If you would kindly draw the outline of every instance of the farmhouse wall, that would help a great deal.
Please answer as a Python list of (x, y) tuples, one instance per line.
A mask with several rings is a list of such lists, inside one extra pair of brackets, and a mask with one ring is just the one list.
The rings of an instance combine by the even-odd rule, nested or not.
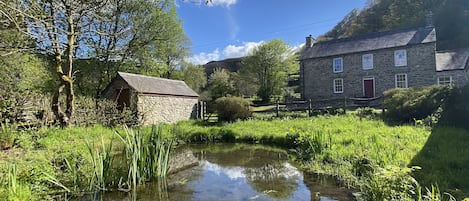
[(196, 106), (198, 100), (197, 98), (170, 96), (146, 95), (139, 95), (137, 98), (137, 108), (140, 119), (141, 117), (140, 123), (144, 125), (149, 125), (161, 122), (171, 123), (175, 123), (181, 120), (187, 120), (195, 116)]
[[(373, 78), (375, 83), (375, 96), (380, 96), (384, 91), (395, 87), (395, 75), (402, 73), (407, 74), (408, 87), (415, 87), (426, 86), (436, 84), (437, 78), (435, 71), (435, 43), (427, 43), (408, 46), (384, 49), (340, 55), (302, 60), (301, 65), (301, 77), (302, 95), (304, 100), (313, 99), (311, 100), (332, 99), (343, 99), (346, 97), (364, 97), (363, 86), (363, 79), (369, 78)], [(407, 50), (407, 66), (400, 67), (396, 67), (394, 63), (394, 50)], [(374, 64), (372, 69), (364, 70), (362, 66), (362, 56), (365, 54), (373, 54), (373, 60)], [(343, 72), (337, 73), (333, 73), (333, 58), (343, 58)], [(343, 93), (334, 93), (333, 88), (333, 80), (339, 78), (343, 79), (344, 89)]]
[[(452, 82), (456, 87), (462, 87), (469, 83), (469, 69), (464, 69), (466, 70), (459, 70), (443, 71), (437, 72), (437, 77), (444, 76), (451, 76)], [(436, 77), (435, 83), (439, 82), (438, 81)]]

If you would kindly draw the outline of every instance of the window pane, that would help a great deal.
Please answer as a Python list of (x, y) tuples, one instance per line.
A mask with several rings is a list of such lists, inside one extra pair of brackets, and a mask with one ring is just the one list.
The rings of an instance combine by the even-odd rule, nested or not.
[(394, 53), (394, 58), (395, 66), (407, 66), (407, 59), (406, 50), (396, 50)]
[(396, 74), (395, 79), (396, 84), (396, 88), (408, 88), (407, 81), (407, 75), (405, 74)]
[(333, 60), (333, 72), (342, 72), (343, 70), (343, 65), (342, 58), (336, 58), (334, 59)]
[(366, 54), (362, 56), (362, 65), (363, 69), (372, 69), (373, 67), (373, 54)]
[(343, 79), (335, 79), (333, 83), (334, 94), (335, 93), (343, 93)]

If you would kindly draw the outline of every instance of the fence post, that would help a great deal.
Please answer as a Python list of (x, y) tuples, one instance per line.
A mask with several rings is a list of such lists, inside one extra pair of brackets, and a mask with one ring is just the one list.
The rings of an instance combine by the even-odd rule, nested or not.
[(278, 119), (279, 115), (279, 100), (277, 100), (276, 103), (276, 116)]
[(311, 117), (312, 115), (312, 101), (310, 98), (308, 101), (308, 116)]

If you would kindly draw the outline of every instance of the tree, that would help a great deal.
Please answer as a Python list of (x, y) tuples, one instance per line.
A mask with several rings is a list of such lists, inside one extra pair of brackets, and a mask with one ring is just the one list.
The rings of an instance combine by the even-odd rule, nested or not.
[[(2, 13), (16, 26), (18, 30), (35, 40), (39, 51), (50, 54), (54, 56), (54, 64), (58, 82), (53, 94), (52, 103), (52, 110), (56, 118), (62, 126), (68, 126), (73, 113), (74, 106), (73, 105), (74, 96), (73, 85), (73, 76), (74, 70), (73, 65), (73, 61), (76, 55), (78, 46), (77, 39), (87, 34), (92, 33), (93, 30), (88, 29), (87, 25), (91, 23), (96, 17), (97, 10), (101, 9), (104, 3), (100, 1), (76, 0), (78, 1), (66, 0), (41, 0), (37, 1), (1, 2), (3, 8)], [(66, 102), (65, 100), (66, 109), (62, 111), (60, 99), (63, 90), (65, 90)]]
[(261, 98), (263, 102), (267, 102), (274, 96), (278, 96), (282, 95), (282, 90), (287, 84), (287, 75), (299, 68), (294, 56), (293, 49), (280, 40), (272, 40), (261, 45), (256, 48), (243, 60), (240, 72), (243, 77), (252, 78), (244, 80), (252, 80), (252, 84), (258, 86), (257, 95)]
[(208, 88), (210, 95), (211, 99), (214, 101), (220, 97), (224, 97), (235, 94), (235, 89), (231, 80), (230, 81), (230, 76), (226, 70), (222, 69), (215, 69), (215, 70), (210, 76), (208, 83)]
[[(180, 49), (186, 47), (187, 41), (175, 11), (174, 0), (149, 1), (141, 0), (111, 0), (107, 1), (87, 0), (40, 0), (36, 1), (0, 1), (0, 14), (18, 30), (35, 41), (35, 51), (44, 54), (53, 56), (54, 66), (58, 81), (52, 100), (52, 109), (58, 121), (64, 126), (68, 126), (73, 113), (74, 83), (79, 82), (79, 88), (83, 90), (83, 95), (95, 90), (95, 96), (99, 96), (99, 93), (115, 74), (120, 70), (160, 76), (165, 74), (169, 68), (175, 68), (178, 59), (185, 57), (179, 52), (187, 52)], [(66, 97), (65, 101), (66, 109), (62, 112), (60, 97), (64, 90)], [(83, 73), (78, 76), (74, 74), (81, 71), (74, 64), (77, 59), (83, 66)]]
[(206, 86), (207, 82), (207, 77), (205, 72), (203, 66), (190, 64), (189, 63), (186, 63), (182, 64), (181, 69), (176, 71), (172, 74), (172, 79), (182, 80), (192, 89), (197, 93), (201, 93), (203, 88)]
[[(100, 34), (90, 35), (82, 40), (89, 43), (92, 48), (88, 55), (89, 58), (96, 58), (91, 61), (85, 61), (87, 69), (80, 76), (80, 81), (91, 82), (82, 88), (85, 90), (92, 91), (88, 88), (92, 87), (95, 92), (95, 96), (99, 97), (100, 93), (104, 88), (119, 71), (125, 71), (161, 77), (169, 78), (176, 68), (187, 54), (188, 50), (188, 40), (184, 33), (182, 26), (175, 9), (174, 0), (147, 1), (145, 0), (109, 0), (105, 8), (98, 14), (102, 19), (89, 25), (94, 30)], [(96, 79), (90, 80), (88, 71), (91, 75), (95, 75)]]

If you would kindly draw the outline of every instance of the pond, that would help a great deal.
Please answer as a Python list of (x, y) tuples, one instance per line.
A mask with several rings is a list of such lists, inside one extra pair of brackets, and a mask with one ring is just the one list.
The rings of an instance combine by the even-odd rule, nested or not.
[[(346, 189), (338, 187), (335, 182), (329, 179), (310, 175), (305, 175), (289, 162), (287, 154), (283, 150), (257, 145), (235, 144), (218, 144), (214, 145), (189, 145), (178, 149), (174, 160), (182, 167), (186, 164), (185, 168), (167, 177), (167, 182), (159, 182), (149, 183), (141, 187), (134, 193), (115, 192), (99, 195), (97, 200), (122, 201), (132, 200), (149, 201), (157, 200), (164, 201), (184, 201), (188, 200), (197, 201), (230, 201), (249, 200), (258, 201), (281, 200), (291, 201), (308, 200), (320, 200), (324, 201), (341, 200), (354, 200), (351, 192)], [(85, 197), (80, 200), (95, 200), (96, 198)]]

